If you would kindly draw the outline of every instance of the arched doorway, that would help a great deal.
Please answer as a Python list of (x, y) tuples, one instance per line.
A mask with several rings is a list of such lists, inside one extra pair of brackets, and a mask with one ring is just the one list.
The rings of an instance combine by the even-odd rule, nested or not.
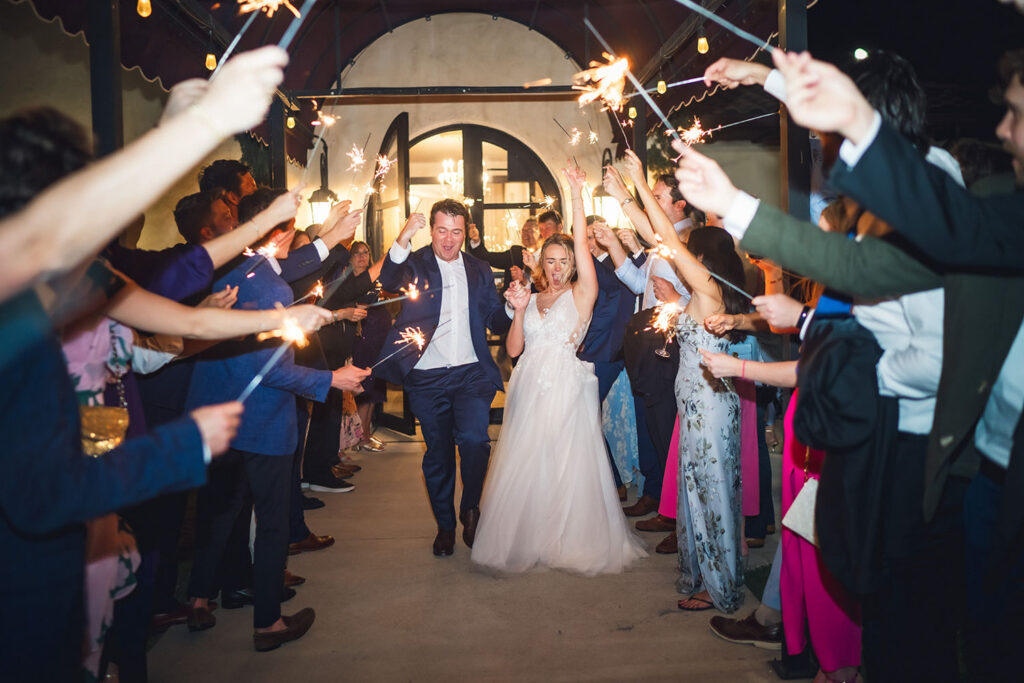
[[(372, 196), (366, 221), (366, 236), (373, 252), (379, 255), (390, 246), (408, 215), (414, 212), (426, 213), (434, 202), (442, 198), (453, 198), (465, 202), (488, 249), (501, 250), (519, 241), (519, 230), (527, 217), (549, 208), (560, 210), (559, 188), (554, 178), (537, 155), (521, 141), (502, 131), (474, 124), (454, 124), (435, 129), (408, 140), (408, 117), (403, 112), (391, 125), (379, 151), (398, 161), (396, 182)], [(420, 247), (429, 242), (429, 235), (424, 232), (414, 237), (413, 246)]]

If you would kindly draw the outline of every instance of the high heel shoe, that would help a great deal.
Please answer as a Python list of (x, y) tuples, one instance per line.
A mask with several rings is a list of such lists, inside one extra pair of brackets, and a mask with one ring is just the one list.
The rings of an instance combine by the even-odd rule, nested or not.
[(364, 443), (358, 444), (354, 447), (356, 451), (360, 451), (379, 452), (384, 450), (383, 444), (377, 445), (371, 440)]

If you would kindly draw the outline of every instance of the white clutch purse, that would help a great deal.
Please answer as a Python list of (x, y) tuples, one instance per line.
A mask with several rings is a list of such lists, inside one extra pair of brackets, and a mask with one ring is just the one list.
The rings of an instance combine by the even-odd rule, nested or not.
[(782, 520), (783, 525), (817, 547), (818, 543), (815, 524), (815, 510), (818, 487), (818, 479), (807, 477), (807, 463), (809, 459), (809, 449), (808, 447), (805, 462), (805, 483), (790, 506)]

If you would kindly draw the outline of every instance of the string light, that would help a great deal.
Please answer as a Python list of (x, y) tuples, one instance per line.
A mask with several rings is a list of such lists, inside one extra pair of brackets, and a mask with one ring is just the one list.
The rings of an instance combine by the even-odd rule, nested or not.
[(292, 129), (294, 129), (296, 122), (294, 116), (288, 116), (286, 120), (286, 124), (287, 128)]
[(215, 55), (211, 52), (206, 54), (205, 61), (205, 68), (210, 71), (214, 71), (217, 67), (217, 59)]
[(697, 49), (698, 53), (703, 54), (707, 54), (709, 51), (709, 42), (706, 36), (702, 36), (698, 38), (697, 45)]
[(638, 115), (638, 113), (636, 107), (631, 106), (628, 110), (628, 115), (630, 119), (636, 119)]
[(665, 94), (667, 91), (667, 83), (663, 80), (659, 80), (657, 84), (657, 92), (660, 94)]
[(137, 5), (137, 13), (140, 17), (145, 18), (149, 17), (152, 13), (152, 6), (150, 0), (138, 0)]

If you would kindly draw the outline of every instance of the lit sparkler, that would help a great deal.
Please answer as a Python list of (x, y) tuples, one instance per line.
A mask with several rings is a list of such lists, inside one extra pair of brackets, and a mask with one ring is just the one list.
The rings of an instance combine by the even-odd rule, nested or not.
[(573, 76), (573, 89), (583, 91), (578, 100), (581, 107), (600, 99), (608, 109), (615, 111), (621, 111), (624, 105), (623, 90), (625, 86), (625, 79), (629, 66), (628, 60), (624, 58), (617, 59), (611, 54), (604, 52), (603, 56), (607, 61), (603, 63), (595, 61), (590, 62), (591, 68), (580, 72)]
[(693, 125), (689, 128), (685, 129), (681, 128), (678, 129), (682, 142), (688, 146), (702, 142), (704, 136), (710, 137), (713, 131), (703, 129), (699, 118), (695, 117)]
[(346, 170), (351, 171), (358, 171), (366, 162), (364, 151), (358, 148), (354, 142), (351, 150), (345, 154), (350, 158), (350, 164)]
[(569, 144), (572, 146), (576, 146), (580, 141), (582, 137), (582, 133), (578, 128), (574, 127), (571, 131)]
[(389, 159), (385, 153), (377, 156), (377, 165), (373, 180), (381, 180), (386, 176), (397, 161), (397, 159)]
[(656, 354), (662, 357), (669, 357), (667, 350), (667, 346), (674, 338), (679, 315), (682, 310), (675, 302), (665, 302), (655, 308), (655, 317), (650, 328), (665, 334), (665, 342), (662, 348), (655, 351)]
[(291, 344), (301, 348), (308, 344), (308, 340), (301, 328), (293, 318), (285, 317), (281, 329), (263, 333), (257, 336), (258, 342), (273, 338), (279, 338), (284, 341), (245, 388), (238, 398), (237, 402), (244, 402), (260, 384), (269, 370), (280, 360)]
[(597, 144), (599, 138), (597, 133), (593, 131), (589, 132), (588, 140), (589, 144)]
[(288, 0), (238, 0), (240, 14), (259, 11), (264, 11), (268, 17), (272, 17), (279, 8), (283, 6), (292, 12), (295, 17), (300, 17), (299, 10), (292, 5)]
[[(400, 345), (395, 351), (381, 359), (370, 368), (371, 370), (375, 368), (411, 346), (416, 344), (417, 350), (422, 350), (427, 342), (426, 336), (419, 327), (407, 327), (399, 332), (399, 338), (395, 343)], [(450, 321), (446, 321), (436, 327), (434, 332), (445, 324)]]
[(289, 306), (298, 304), (306, 300), (311, 298), (315, 300), (323, 296), (324, 292), (324, 286), (322, 282), (318, 280), (310, 292), (292, 302)]
[(254, 252), (251, 248), (247, 248), (243, 251), (243, 255), (256, 257), (247, 269), (243, 275), (246, 278), (253, 278), (255, 270), (262, 262), (276, 254), (276, 247), (271, 244), (267, 244), (260, 247)]

